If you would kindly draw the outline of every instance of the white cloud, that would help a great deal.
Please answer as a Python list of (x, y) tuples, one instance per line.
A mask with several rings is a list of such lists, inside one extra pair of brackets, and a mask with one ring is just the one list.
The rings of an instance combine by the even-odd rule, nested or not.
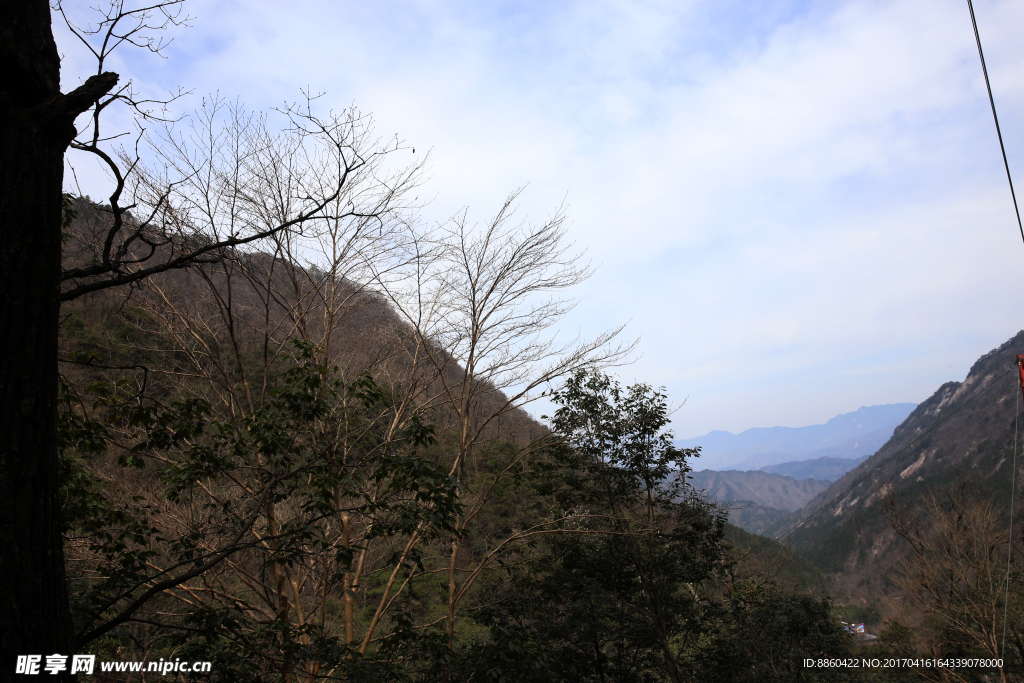
[[(166, 61), (140, 60), (119, 66), (164, 89), (180, 84), (267, 107), (300, 97), (300, 86), (328, 93), (323, 102), (339, 108), (353, 102), (376, 115), (381, 135), (397, 134), (433, 157), (429, 217), (438, 221), (465, 205), (483, 220), (514, 187), (530, 182), (522, 211), (540, 220), (568, 196), (573, 238), (601, 267), (568, 327), (592, 334), (632, 319), (628, 333), (641, 337), (643, 357), (622, 376), (667, 385), (673, 396), (691, 398), (675, 420), (683, 437), (718, 429), (810, 424), (866, 404), (924, 400), (942, 381), (961, 378), (975, 358), (1024, 327), (1019, 298), (1023, 249), (1013, 216), (966, 9), (959, 0), (854, 0), (834, 3), (762, 2), (390, 2), (229, 2), (201, 0), (192, 5), (195, 27), (180, 34)], [(1019, 47), (1024, 8), (1007, 0), (989, 0), (975, 3), (1012, 164), (1024, 170), (1024, 52)]]

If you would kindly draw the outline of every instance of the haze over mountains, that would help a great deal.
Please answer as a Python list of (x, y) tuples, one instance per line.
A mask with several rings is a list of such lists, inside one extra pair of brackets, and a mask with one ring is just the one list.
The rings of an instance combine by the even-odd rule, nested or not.
[(800, 480), (779, 474), (760, 471), (723, 471), (703, 470), (689, 474), (690, 485), (705, 492), (708, 498), (725, 506), (729, 511), (729, 522), (753, 533), (760, 533), (773, 524), (788, 517), (828, 487), (831, 482), (809, 478)]
[[(693, 464), (701, 469), (722, 470), (742, 470), (765, 469), (786, 463), (827, 458), (835, 460), (862, 459), (873, 454), (888, 441), (894, 430), (917, 406), (912, 403), (893, 404), (863, 407), (856, 411), (837, 416), (822, 424), (796, 428), (788, 427), (755, 428), (736, 434), (723, 431), (714, 431), (702, 436), (675, 441), (677, 446), (683, 448), (702, 447), (701, 457)], [(840, 467), (843, 463), (825, 463)]]
[[(1006, 512), (1013, 492), (1020, 498), (1024, 479), (1017, 477), (1015, 490), (1011, 493), (1017, 413), (1021, 408), (1015, 361), (1016, 353), (1024, 353), (1024, 331), (978, 359), (962, 382), (946, 382), (918, 406), (902, 405), (865, 408), (811, 428), (795, 429), (752, 430), (736, 436), (718, 432), (715, 439), (702, 438), (709, 445), (710, 463), (732, 462), (762, 465), (761, 472), (707, 471), (694, 472), (690, 481), (729, 508), (729, 521), (747, 530), (780, 540), (830, 576), (835, 593), (843, 599), (878, 606), (901, 595), (892, 582), (892, 572), (909, 550), (883, 514), (886, 504), (903, 511), (908, 519), (924, 519), (926, 498), (931, 495), (942, 497), (962, 487), (973, 497), (990, 497)], [(821, 434), (829, 424), (850, 430), (851, 417), (861, 414), (879, 421), (860, 420), (865, 436), (875, 435), (889, 426), (878, 426), (886, 414), (890, 417), (909, 411), (882, 446), (861, 461), (830, 457), (802, 461), (789, 455), (790, 462), (770, 465), (758, 462), (758, 446), (767, 442), (777, 449), (783, 439), (758, 438), (812, 431)], [(850, 468), (829, 486), (806, 476), (809, 472), (821, 473), (829, 467)], [(807, 501), (795, 513), (791, 502)], [(699, 445), (700, 437), (679, 445)], [(694, 464), (705, 465), (703, 456)], [(739, 445), (749, 448), (745, 455)]]
[(787, 476), (796, 479), (814, 479), (830, 482), (835, 481), (862, 462), (870, 456), (863, 456), (851, 459), (826, 457), (783, 463), (776, 465), (761, 467), (760, 471)]
[(728, 506), (730, 522), (750, 532), (760, 533), (786, 519), (875, 452), (889, 439), (893, 431), (916, 406), (909, 403), (863, 407), (856, 411), (834, 417), (824, 424), (795, 428), (788, 427), (756, 428), (736, 434), (720, 431), (676, 442), (679, 447), (702, 447), (702, 454), (692, 465), (703, 468), (690, 474), (692, 486), (705, 491), (710, 499)]
[(690, 482), (695, 488), (707, 491), (709, 496), (720, 501), (749, 501), (789, 512), (795, 512), (828, 487), (830, 483), (812, 479), (799, 480), (786, 476), (758, 471), (739, 472), (735, 471), (720, 472), (709, 470), (704, 470), (690, 474)]
[[(889, 497), (915, 515), (921, 513), (924, 497), (932, 493), (940, 496), (961, 485), (980, 495), (990, 496), (1009, 509), (1019, 392), (1014, 356), (1024, 352), (1024, 331), (976, 361), (963, 382), (946, 382), (896, 429), (891, 439), (876, 453), (818, 495), (793, 516), (799, 522), (794, 529), (792, 520), (765, 531), (767, 536), (787, 532), (787, 543), (823, 570), (841, 578), (847, 590), (853, 591), (861, 585), (885, 586), (884, 575), (907, 550), (882, 514), (882, 502)], [(1023, 481), (1017, 477), (1016, 492), (1019, 496)]]

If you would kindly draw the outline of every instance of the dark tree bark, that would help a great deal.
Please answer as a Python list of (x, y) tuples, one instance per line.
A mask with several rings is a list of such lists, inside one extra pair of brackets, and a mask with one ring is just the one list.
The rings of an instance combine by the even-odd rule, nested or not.
[[(63, 157), (74, 135), (74, 118), (117, 84), (117, 74), (95, 75), (70, 94), (60, 94), (60, 60), (52, 33), (50, 8), (46, 0), (0, 0), (0, 191), (0, 578), (0, 680), (13, 680), (17, 654), (71, 655), (73, 630), (66, 587), (60, 516), (56, 431), (57, 363), (62, 207)], [(52, 680), (73, 680), (69, 673), (46, 677)]]

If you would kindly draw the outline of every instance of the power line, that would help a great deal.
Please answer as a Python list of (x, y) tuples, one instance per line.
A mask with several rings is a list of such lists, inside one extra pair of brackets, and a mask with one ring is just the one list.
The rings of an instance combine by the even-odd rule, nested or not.
[(983, 53), (981, 41), (973, 7), (972, 0), (967, 0), (979, 55), (982, 67), (995, 125), (1013, 201), (1015, 212), (1022, 238), (1024, 241), (1024, 225), (1022, 225), (1021, 218), (1014, 190), (1010, 169), (1002, 136), (991, 86)]
[[(911, 448), (924, 437), (930, 434), (968, 405), (985, 393), (1010, 371), (992, 381), (958, 406), (951, 412), (930, 427), (901, 449), (878, 464), (820, 507), (774, 538), (781, 542), (794, 531), (808, 522), (821, 512), (843, 497), (870, 476), (894, 459)], [(1024, 226), (1022, 222), (1013, 184), (1012, 177), (1004, 144), (982, 46), (972, 2), (972, 0), (967, 0), (973, 28), (996, 130), (1016, 216), (1022, 239), (1024, 241)], [(1015, 428), (1014, 459), (1016, 458), (1016, 430)]]
[[(1013, 469), (1012, 468), (1010, 510), (1008, 540), (1007, 574), (1006, 577), (1006, 591), (1004, 601), (1004, 619), (1002, 639), (1002, 656), (1005, 657), (1005, 644), (1007, 620), (1008, 596), (1011, 564), (1012, 548), (1012, 535), (1014, 508), (1016, 463), (1020, 414), (1020, 405), (1021, 393), (1015, 391), (1016, 398), (1015, 405), (1015, 423)], [(1018, 365), (1020, 365), (1020, 359), (1018, 359)]]
[[(998, 119), (994, 99), (985, 61), (972, 0), (967, 0), (980, 60), (982, 67), (991, 108), (1010, 189), (1019, 229), (1024, 240), (1024, 226), (1021, 221), (1020, 213), (1013, 186), (1011, 173)], [(1004, 620), (1002, 640), (1002, 650), (1005, 655), (1006, 619), (1006, 609), (1008, 605), (1009, 577), (1012, 552), (1012, 536), (1017, 447), (1017, 440), (1019, 417), (1019, 406), (1015, 418), (1014, 454), (1012, 481), (1011, 485), (1010, 526), (1008, 545), (1007, 572), (1006, 581), (1006, 595), (1004, 601)], [(1018, 396), (1018, 407), (1020, 397)]]

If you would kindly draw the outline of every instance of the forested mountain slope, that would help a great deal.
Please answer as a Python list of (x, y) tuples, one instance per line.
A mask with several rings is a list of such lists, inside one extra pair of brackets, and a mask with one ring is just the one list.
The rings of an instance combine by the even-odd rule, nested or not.
[(774, 524), (786, 518), (827, 487), (830, 483), (813, 479), (798, 480), (787, 476), (760, 471), (728, 471), (700, 470), (688, 475), (691, 485), (696, 489), (704, 491), (708, 497), (728, 510), (728, 517), (731, 523), (749, 532), (760, 533)]
[[(960, 480), (978, 487), (999, 502), (1008, 504), (1010, 496), (1016, 410), (1021, 398), (1015, 363), (1016, 355), (1024, 352), (1024, 331), (975, 361), (963, 382), (947, 382), (913, 411), (878, 452), (830, 486), (797, 513), (798, 523), (773, 530), (777, 538), (787, 533), (787, 543), (824, 570), (880, 581), (906, 549), (882, 513), (886, 501), (909, 520), (923, 511), (923, 495), (950, 491)], [(1017, 478), (1018, 496), (1022, 481)]]
[[(521, 309), (481, 312), (479, 290), (465, 291), (492, 276), (518, 293), (531, 266), (516, 260), (535, 243), (542, 272), (560, 233), (457, 235), (434, 290), (423, 289), (444, 314), (433, 328), (400, 308), (400, 300), (354, 277), (364, 254), (314, 267), (284, 242), (181, 271), (150, 276), (136, 289), (85, 296), (62, 308), (60, 440), (68, 585), (82, 648), (104, 659), (180, 658), (210, 661), (224, 681), (565, 681), (738, 680), (727, 669), (759, 681), (791, 681), (806, 656), (843, 656), (851, 647), (823, 597), (821, 572), (775, 542), (728, 527), (720, 510), (676, 477), (688, 464), (667, 433), (668, 397), (644, 383), (626, 387), (591, 369), (601, 361), (599, 344), (558, 355), (555, 371), (513, 344)], [(557, 385), (550, 428), (529, 420), (511, 377)], [(82, 204), (79, 220), (68, 226), (67, 259), (89, 261), (90, 221), (104, 221), (104, 212)], [(468, 250), (491, 269), (460, 276), (451, 272)], [(526, 317), (529, 341), (554, 317), (548, 305)], [(336, 232), (317, 233), (326, 254), (342, 253)], [(758, 639), (768, 626), (786, 637)]]

